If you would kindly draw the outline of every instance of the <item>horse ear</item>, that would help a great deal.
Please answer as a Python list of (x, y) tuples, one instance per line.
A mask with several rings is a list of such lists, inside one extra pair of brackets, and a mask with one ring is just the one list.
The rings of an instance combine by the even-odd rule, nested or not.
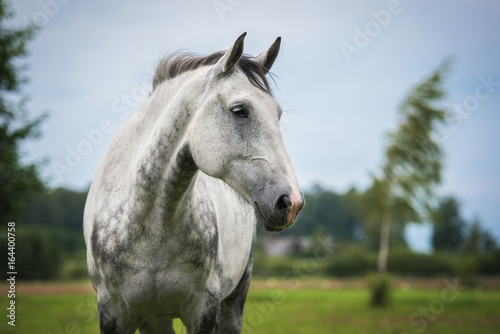
[(232, 47), (219, 59), (215, 66), (217, 74), (223, 74), (229, 71), (236, 65), (238, 61), (241, 57), (243, 53), (244, 39), (247, 33), (246, 32), (241, 35), (237, 39)]
[(273, 43), (269, 49), (263, 52), (253, 60), (260, 62), (263, 66), (265, 70), (265, 74), (267, 74), (271, 68), (274, 62), (278, 55), (280, 47), (281, 41), (281, 37), (278, 37), (274, 43)]

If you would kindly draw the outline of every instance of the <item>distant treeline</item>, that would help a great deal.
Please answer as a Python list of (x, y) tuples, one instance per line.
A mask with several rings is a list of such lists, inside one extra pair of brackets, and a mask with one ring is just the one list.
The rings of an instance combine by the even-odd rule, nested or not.
[[(306, 236), (317, 235), (330, 235), (336, 243), (353, 243), (358, 244), (368, 250), (378, 251), (380, 236), (380, 217), (377, 208), (378, 207), (376, 190), (372, 187), (365, 191), (359, 191), (354, 188), (342, 194), (337, 193), (317, 185), (305, 192), (306, 206), (293, 227), (280, 233), (286, 235)], [(440, 200), (437, 207), (433, 209), (432, 219), (433, 231), (431, 243), (434, 251), (446, 251), (457, 252), (471, 255), (495, 250), (498, 246), (493, 236), (487, 231), (483, 229), (478, 219), (468, 223), (462, 216), (459, 203), (454, 197), (445, 197)], [(406, 224), (392, 224), (391, 235), (391, 248), (406, 248), (407, 244), (404, 235)]]
[[(352, 189), (342, 195), (320, 186), (315, 186), (305, 192), (306, 206), (293, 227), (280, 233), (284, 236), (309, 236), (311, 240), (319, 240), (327, 237), (341, 248), (329, 261), (322, 264), (322, 274), (347, 275), (370, 270), (374, 270), (379, 238), (380, 220), (373, 214), (376, 201), (375, 194), (369, 190), (362, 192)], [(87, 193), (60, 188), (37, 195), (16, 221), (17, 235), (17, 262), (19, 278), (30, 279), (49, 279), (58, 277), (64, 260), (78, 253), (81, 258), (85, 248), (83, 233), (83, 212)], [(389, 270), (395, 272), (441, 272), (445, 273), (456, 272), (460, 258), (474, 257), (482, 260), (470, 266), (484, 273), (500, 273), (500, 256), (497, 245), (491, 234), (483, 230), (478, 221), (467, 222), (461, 217), (459, 202), (453, 198), (443, 198), (435, 210), (433, 219), (434, 229), (432, 241), (436, 256), (415, 254), (408, 249), (404, 235), (404, 224), (394, 224), (391, 233), (391, 247), (396, 250), (389, 259)], [(311, 257), (311, 254), (305, 250), (294, 257)], [(256, 268), (262, 268), (263, 263), (256, 263)], [(455, 254), (452, 261), (447, 254)], [(258, 229), (260, 235), (266, 233)]]
[[(35, 195), (24, 211), (15, 219), (16, 227), (16, 269), (18, 279), (53, 279), (59, 277), (64, 260), (76, 254), (82, 254), (85, 248), (82, 225), (83, 221), (83, 210), (87, 193), (59, 188)], [(4, 249), (7, 245), (2, 237), (0, 244)]]
[[(315, 267), (314, 275), (339, 276), (362, 275), (376, 271), (381, 219), (378, 213), (377, 191), (373, 186), (365, 191), (359, 191), (353, 188), (345, 193), (337, 193), (318, 185), (305, 192), (306, 205), (295, 225), (280, 233), (289, 236), (310, 236), (311, 249), (299, 252), (287, 259), (268, 259), (263, 253), (258, 253), (255, 270), (256, 274), (274, 275), (288, 268), (299, 268), (298, 272), (307, 273), (307, 270), (300, 270), (301, 266)], [(500, 275), (500, 250), (493, 236), (487, 231), (483, 229), (478, 219), (469, 222), (462, 218), (459, 201), (452, 197), (441, 198), (432, 212), (429, 223), (433, 226), (431, 241), (433, 252), (429, 254), (414, 253), (408, 246), (404, 234), (405, 224), (400, 222), (392, 224), (388, 271), (400, 275), (426, 276), (445, 275), (458, 275), (464, 280), (472, 281), (475, 275)], [(313, 251), (318, 243), (325, 244), (325, 238), (332, 241), (332, 250), (328, 257), (320, 256)], [(312, 263), (299, 259), (308, 258)]]
[[(268, 277), (281, 277), (291, 279), (312, 277), (316, 276), (341, 277), (363, 276), (376, 271), (377, 261), (377, 253), (369, 251), (356, 244), (341, 244), (340, 247), (335, 247), (333, 252), (327, 256), (315, 258), (313, 254), (307, 256), (293, 256), (276, 258), (269, 258), (259, 250), (256, 254), (254, 265), (254, 275)], [(388, 259), (388, 269), (389, 273), (400, 276), (423, 277), (454, 276), (469, 280), (475, 280), (478, 275), (486, 276), (500, 274), (500, 250), (470, 256), (445, 252), (438, 252), (430, 254), (415, 253), (408, 249), (400, 248), (391, 250)]]

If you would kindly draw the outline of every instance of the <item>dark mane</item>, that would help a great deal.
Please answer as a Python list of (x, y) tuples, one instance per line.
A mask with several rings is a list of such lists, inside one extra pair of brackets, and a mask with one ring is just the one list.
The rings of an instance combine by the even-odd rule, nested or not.
[[(169, 55), (164, 58), (158, 63), (153, 80), (153, 90), (160, 84), (165, 81), (188, 71), (197, 69), (204, 66), (214, 65), (224, 54), (226, 52), (218, 52), (205, 56), (198, 56), (190, 53), (178, 52)], [(253, 60), (249, 55), (242, 55), (238, 62), (237, 66), (242, 70), (252, 84), (258, 88), (270, 94), (272, 94), (270, 86), (266, 76), (266, 70), (262, 64)]]

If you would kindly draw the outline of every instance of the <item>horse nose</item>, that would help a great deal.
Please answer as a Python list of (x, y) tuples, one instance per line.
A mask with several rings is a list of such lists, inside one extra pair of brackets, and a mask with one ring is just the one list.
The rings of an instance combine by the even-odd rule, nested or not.
[(286, 195), (281, 195), (277, 200), (275, 204), (275, 210), (279, 213), (286, 215), (287, 215), (289, 210), (292, 206), (293, 203), (292, 202), (289, 196), (285, 194)]
[(304, 199), (302, 195), (298, 198), (293, 201), (288, 194), (283, 194), (275, 201), (274, 210), (276, 215), (282, 218), (285, 223), (285, 225), (290, 226), (294, 223), (297, 216), (300, 211), (304, 205)]

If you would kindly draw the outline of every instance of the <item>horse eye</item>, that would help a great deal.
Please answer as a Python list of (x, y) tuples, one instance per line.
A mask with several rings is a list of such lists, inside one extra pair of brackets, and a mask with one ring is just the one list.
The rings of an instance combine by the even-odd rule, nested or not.
[(238, 105), (231, 108), (231, 110), (232, 114), (236, 117), (243, 118), (247, 118), (248, 116), (248, 111), (242, 105)]

